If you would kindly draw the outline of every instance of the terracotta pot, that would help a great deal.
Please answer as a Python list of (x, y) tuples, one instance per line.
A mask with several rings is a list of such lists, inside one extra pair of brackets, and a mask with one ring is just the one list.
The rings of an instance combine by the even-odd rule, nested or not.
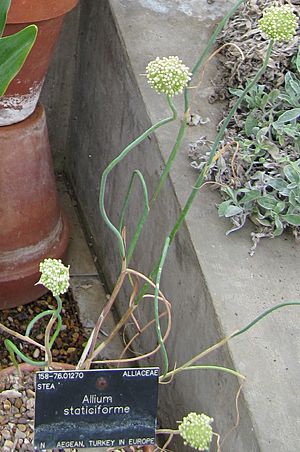
[(6, 309), (35, 300), (47, 290), (42, 285), (34, 286), (39, 278), (39, 264), (45, 257), (62, 258), (67, 248), (69, 233), (68, 224), (60, 208), (55, 182), (44, 109), (40, 104), (34, 114), (24, 121), (17, 124), (0, 128), (0, 279), (0, 309)]
[(54, 48), (58, 38), (65, 14), (77, 5), (78, 0), (12, 0), (4, 35), (10, 35), (18, 31), (31, 23), (35, 23), (38, 27), (38, 35), (35, 43), (22, 69), (10, 85), (6, 93), (0, 100), (0, 126), (10, 125), (23, 120), (32, 114), (37, 104), (44, 80)]

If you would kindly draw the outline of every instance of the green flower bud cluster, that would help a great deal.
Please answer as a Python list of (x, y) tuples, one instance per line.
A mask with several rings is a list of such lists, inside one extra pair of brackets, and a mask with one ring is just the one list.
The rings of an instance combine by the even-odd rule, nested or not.
[(51, 291), (54, 296), (56, 296), (64, 293), (68, 290), (69, 284), (69, 267), (64, 266), (60, 259), (59, 260), (55, 259), (48, 258), (41, 263), (39, 268), (41, 273), (41, 277), (37, 284), (41, 284)]
[(269, 7), (264, 11), (263, 16), (259, 21), (259, 26), (262, 32), (266, 34), (268, 38), (279, 41), (288, 41), (292, 39), (296, 32), (298, 20), (296, 14), (294, 14), (292, 9), (289, 5), (277, 6), (274, 5)]
[(159, 58), (158, 57), (147, 65), (146, 74), (148, 82), (158, 94), (165, 94), (171, 97), (182, 92), (187, 85), (192, 75), (189, 71), (189, 68), (183, 64), (181, 60), (176, 56)]
[(204, 414), (190, 413), (184, 418), (179, 426), (179, 432), (184, 441), (184, 444), (192, 447), (197, 450), (202, 451), (209, 450), (212, 439), (213, 432), (210, 424), (213, 422), (213, 418), (211, 418)]

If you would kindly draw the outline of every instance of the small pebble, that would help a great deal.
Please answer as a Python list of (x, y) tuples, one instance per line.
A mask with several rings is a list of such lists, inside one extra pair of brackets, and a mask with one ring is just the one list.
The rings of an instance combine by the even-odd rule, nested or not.
[(3, 404), (4, 410), (9, 411), (11, 408), (11, 402), (9, 400), (5, 400)]
[(25, 432), (26, 430), (26, 425), (24, 424), (18, 424), (17, 427), (21, 432)]
[(1, 431), (1, 434), (4, 439), (9, 439), (11, 437), (11, 433), (7, 430), (5, 429)]
[[(15, 407), (18, 409), (20, 409), (23, 404), (22, 399), (20, 398), (17, 398), (14, 402)], [(20, 396), (19, 397), (22, 395), (20, 393)]]
[(40, 350), (37, 348), (36, 348), (33, 353), (33, 358), (36, 359), (40, 356)]

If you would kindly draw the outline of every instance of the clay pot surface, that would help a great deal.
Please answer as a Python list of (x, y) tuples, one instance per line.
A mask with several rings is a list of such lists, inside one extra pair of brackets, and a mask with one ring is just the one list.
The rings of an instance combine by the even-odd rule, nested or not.
[(40, 104), (34, 114), (21, 123), (10, 126), (0, 128), (0, 286), (0, 309), (6, 309), (35, 300), (47, 290), (41, 285), (34, 286), (39, 278), (39, 263), (46, 257), (61, 258), (64, 254), (68, 245), (69, 231), (68, 224), (60, 208), (55, 182), (52, 160), (48, 138), (45, 113), (43, 108)]
[(10, 85), (4, 96), (0, 98), (0, 126), (10, 125), (24, 120), (32, 114), (36, 107), (44, 81), (45, 77), (59, 34), (66, 13), (76, 6), (78, 0), (12, 0), (11, 7), (9, 11), (7, 24), (5, 28), (4, 35), (10, 35), (17, 32), (26, 26), (32, 23), (36, 23), (38, 27), (38, 33), (37, 38), (29, 55), (25, 63), (20, 71)]
[(11, 24), (37, 22), (46, 20), (63, 15), (64, 15), (76, 6), (79, 0), (12, 0), (10, 9), (8, 15), (7, 23)]

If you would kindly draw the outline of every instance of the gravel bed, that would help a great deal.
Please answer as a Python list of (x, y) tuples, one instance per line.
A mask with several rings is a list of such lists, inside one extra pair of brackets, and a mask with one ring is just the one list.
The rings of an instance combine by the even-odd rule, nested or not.
[[(34, 452), (33, 442), (34, 426), (34, 405), (35, 401), (34, 382), (34, 373), (24, 372), (18, 377), (16, 370), (13, 375), (7, 376), (0, 381), (0, 448), (1, 452), (12, 452), (16, 451), (29, 452)], [(120, 450), (123, 452), (142, 452), (142, 448), (127, 447)], [(79, 449), (69, 448), (64, 449), (52, 449), (52, 452), (79, 452)]]
[[(20, 376), (16, 374), (0, 379), (0, 451), (5, 452), (21, 451), (28, 452), (34, 451), (32, 443), (33, 438), (34, 410), (34, 374), (25, 372)], [(68, 292), (63, 298), (63, 309), (62, 313), (63, 323), (62, 329), (52, 348), (53, 359), (58, 362), (76, 364), (82, 352), (86, 337), (85, 333), (80, 321), (77, 305), (73, 298), (72, 293)], [(56, 307), (56, 301), (49, 293), (36, 301), (13, 309), (0, 311), (0, 323), (17, 332), (24, 334), (30, 320), (43, 311)], [(0, 331), (0, 370), (12, 365), (3, 341), (8, 335)], [(34, 359), (42, 360), (44, 358), (41, 354), (39, 349), (29, 344), (20, 343), (17, 339), (13, 338), (14, 343), (20, 347), (23, 352)], [(33, 328), (31, 337), (42, 344), (44, 333), (49, 316), (39, 321)], [(77, 449), (65, 449), (66, 452), (75, 452)]]
[[(76, 364), (81, 355), (86, 338), (86, 334), (80, 321), (77, 304), (73, 297), (71, 290), (62, 297), (63, 305), (62, 316), (63, 324), (62, 329), (54, 344), (52, 350), (53, 360), (57, 362)], [(50, 309), (56, 308), (56, 299), (49, 293), (35, 301), (28, 304), (11, 309), (0, 311), (0, 323), (13, 330), (21, 334), (25, 334), (26, 328), (31, 319), (40, 313)], [(22, 349), (23, 353), (36, 360), (43, 360), (44, 358), (39, 349), (29, 344), (20, 342), (13, 337), (13, 342)], [(44, 334), (49, 317), (49, 315), (35, 324), (32, 330), (31, 338), (40, 343), (43, 343)], [(0, 369), (5, 368), (11, 365), (9, 354), (5, 347), (3, 342), (5, 338), (12, 338), (0, 330)]]

